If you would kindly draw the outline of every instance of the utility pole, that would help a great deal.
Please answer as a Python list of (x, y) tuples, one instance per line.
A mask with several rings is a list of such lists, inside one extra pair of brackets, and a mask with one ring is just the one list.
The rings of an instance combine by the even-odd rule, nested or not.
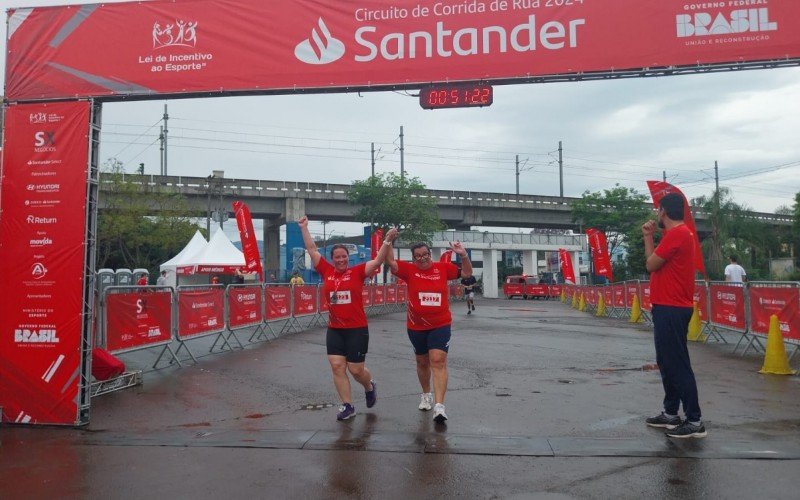
[(662, 178), (663, 182), (666, 182), (666, 172), (664, 169), (662, 172)]
[(563, 178), (563, 154), (562, 141), (559, 141), (558, 154), (559, 167), (560, 189), (560, 197), (564, 197)]
[(404, 164), (404, 139), (403, 126), (400, 126), (400, 163), (401, 181), (404, 180), (405, 175)]
[(163, 124), (160, 128), (160, 133), (159, 137), (160, 145), (160, 175), (164, 176), (164, 160), (165, 140), (164, 129)]
[(164, 104), (164, 108), (163, 123), (164, 121), (163, 130), (163, 170), (162, 175), (166, 176), (168, 173), (167, 149), (168, 143), (168, 120), (169, 118), (167, 110), (167, 104)]
[(516, 155), (516, 195), (519, 196), (519, 177), (520, 173), (519, 172), (519, 155)]
[(715, 199), (716, 209), (719, 210), (720, 201), (719, 190), (719, 180), (718, 163), (716, 160), (715, 163), (714, 169), (715, 175)]
[(371, 176), (374, 177), (375, 175), (375, 149), (374, 142), (372, 142), (371, 145)]

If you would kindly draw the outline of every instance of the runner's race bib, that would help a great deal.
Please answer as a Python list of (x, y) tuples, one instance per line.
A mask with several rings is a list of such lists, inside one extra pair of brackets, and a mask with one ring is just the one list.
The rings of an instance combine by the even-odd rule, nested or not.
[(329, 300), (330, 304), (351, 304), (351, 299), (350, 290), (340, 291), (330, 292), (330, 296)]
[(420, 306), (440, 307), (442, 303), (442, 294), (438, 293), (420, 292), (419, 295)]

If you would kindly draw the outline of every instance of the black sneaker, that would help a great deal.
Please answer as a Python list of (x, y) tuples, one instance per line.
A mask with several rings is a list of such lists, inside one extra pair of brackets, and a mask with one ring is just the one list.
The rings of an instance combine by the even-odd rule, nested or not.
[(355, 416), (356, 414), (355, 408), (349, 403), (345, 403), (339, 407), (339, 411), (337, 414), (337, 420), (341, 421), (343, 420), (347, 420)]
[(688, 421), (674, 429), (666, 431), (666, 436), (674, 438), (703, 438), (707, 436), (706, 430), (703, 424), (695, 425), (691, 424)]
[(471, 310), (469, 308), (467, 314), (470, 315), (471, 314)]
[(676, 428), (680, 426), (683, 422), (679, 416), (669, 417), (663, 412), (658, 415), (646, 419), (646, 424), (649, 426), (659, 428), (665, 428), (671, 430)]
[(372, 387), (372, 391), (365, 391), (365, 395), (366, 403), (367, 408), (372, 408), (375, 404), (377, 400), (377, 390), (375, 380), (371, 381)]
[(472, 306), (472, 309), (474, 312), (475, 308), (474, 303)]

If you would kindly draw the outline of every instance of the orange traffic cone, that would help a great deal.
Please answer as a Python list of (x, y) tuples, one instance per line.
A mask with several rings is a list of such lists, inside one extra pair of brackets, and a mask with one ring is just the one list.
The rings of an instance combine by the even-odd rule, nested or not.
[(605, 306), (603, 294), (599, 294), (597, 308), (595, 314), (596, 317), (601, 317), (605, 316)]
[(578, 306), (578, 310), (582, 312), (586, 311), (586, 303), (584, 293), (581, 293), (579, 302)]
[(773, 314), (770, 318), (770, 324), (768, 334), (766, 351), (763, 365), (759, 373), (766, 374), (793, 375), (797, 372), (790, 368), (780, 328), (780, 324), (777, 316)]

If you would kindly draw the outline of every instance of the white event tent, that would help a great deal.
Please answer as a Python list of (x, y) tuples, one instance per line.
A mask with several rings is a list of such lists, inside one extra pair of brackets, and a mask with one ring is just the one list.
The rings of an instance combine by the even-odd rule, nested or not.
[(160, 271), (167, 271), (167, 285), (172, 286), (176, 286), (177, 268), (187, 262), (192, 262), (197, 255), (201, 254), (209, 244), (198, 229), (187, 245), (175, 256), (166, 262), (160, 265)]
[(217, 230), (212, 236), (207, 245), (200, 253), (189, 257), (177, 265), (177, 274), (180, 278), (181, 284), (200, 284), (209, 282), (206, 277), (196, 275), (213, 275), (232, 274), (245, 267), (245, 259), (242, 251), (235, 247), (223, 230)]

